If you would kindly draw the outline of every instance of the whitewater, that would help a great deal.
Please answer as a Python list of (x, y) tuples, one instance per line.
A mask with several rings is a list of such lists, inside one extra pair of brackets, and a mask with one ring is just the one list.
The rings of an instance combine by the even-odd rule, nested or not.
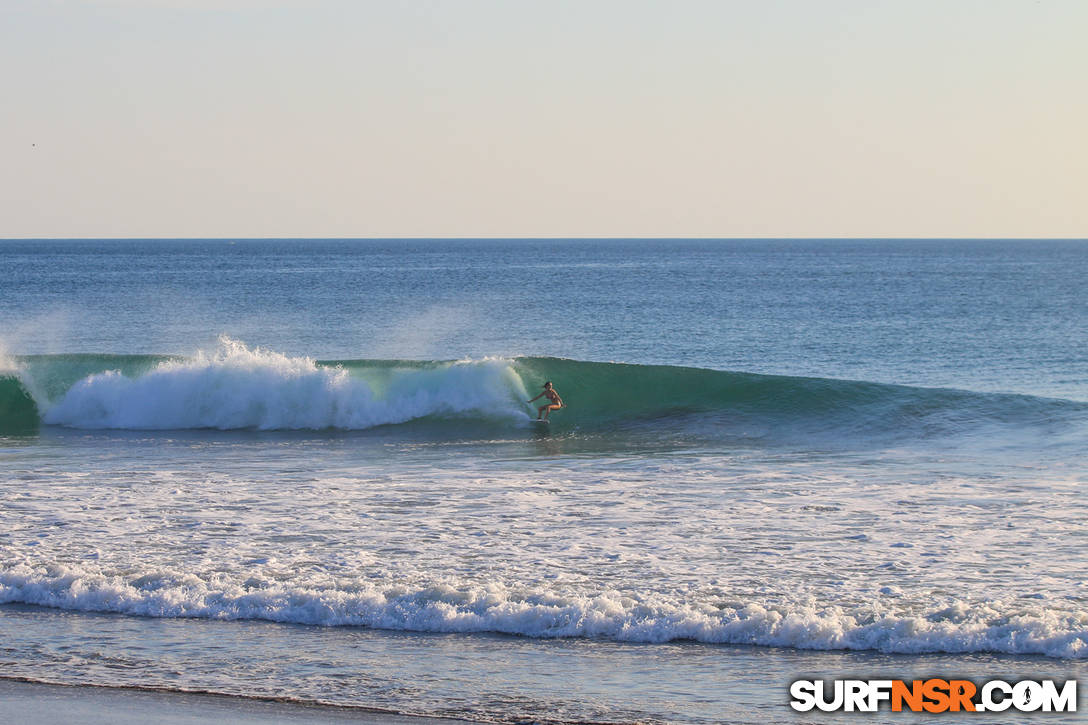
[[(918, 242), (885, 256), (877, 244), (664, 242), (667, 254), (641, 243), (514, 243), (450, 241), (399, 247), (376, 242), (59, 242), (2, 246), (12, 274), (0, 303), (0, 633), (5, 642), (0, 675), (50, 682), (206, 691), (507, 722), (762, 722), (784, 720), (787, 684), (800, 676), (1084, 677), (1088, 672), (1088, 587), (1084, 554), (1088, 441), (1088, 371), (1082, 363), (1080, 272), (1088, 266), (1082, 247), (969, 243), (948, 252)], [(547, 302), (524, 296), (543, 254), (560, 261), (566, 288)], [(548, 379), (569, 405), (540, 427), (530, 402)], [(45, 291), (82, 279), (66, 309), (41, 312)], [(187, 293), (164, 291), (151, 274), (185, 282)]]
[(500, 363), (451, 364), (429, 369), (390, 368), (377, 395), (378, 379), (353, 376), (342, 366), (320, 366), (309, 358), (290, 358), (282, 354), (246, 348), (244, 344), (224, 337), (215, 352), (200, 352), (191, 359), (158, 361), (143, 375), (128, 378), (118, 370), (108, 370), (77, 381), (56, 404), (46, 403), (45, 423), (90, 428), (171, 429), (197, 428), (314, 429), (332, 428), (361, 429), (439, 415), (477, 415), (510, 418), (520, 414), (511, 396), (525, 397), (525, 391), (510, 369)]
[[(765, 500), (743, 506), (744, 497), (727, 495), (746, 477), (730, 469), (757, 448), (776, 447), (788, 458), (788, 443), (824, 436), (832, 410), (836, 429), (868, 430), (851, 440), (863, 450), (893, 437), (902, 446), (953, 433), (968, 439), (983, 429), (991, 446), (1001, 426), (1042, 426), (1047, 434), (1084, 432), (1088, 403), (826, 380), (803, 380), (699, 370), (538, 359), (435, 362), (358, 361), (322, 363), (259, 349), (223, 336), (215, 348), (186, 357), (40, 358), (12, 361), (20, 391), (59, 391), (33, 403), (43, 425), (88, 430), (358, 431), (423, 421), (431, 427), (386, 433), (416, 446), (481, 446), (479, 435), (502, 432), (506, 450), (533, 443), (526, 379), (538, 381), (542, 367), (571, 382), (572, 415), (556, 416), (557, 435), (587, 449), (620, 451), (686, 430), (686, 446), (645, 463), (635, 476), (612, 474), (608, 486), (622, 499), (652, 471), (663, 503), (682, 493), (693, 504), (670, 528), (630, 549), (629, 531), (660, 515), (644, 500), (629, 518), (597, 512), (609, 525), (568, 525), (538, 509), (554, 507), (557, 489), (541, 489), (522, 472), (479, 460), (471, 471), (451, 471), (407, 497), (429, 499), (428, 518), (446, 509), (456, 522), (458, 490), (502, 504), (477, 507), (468, 537), (454, 525), (428, 525), (429, 541), (413, 542), (403, 527), (360, 519), (371, 541), (378, 535), (395, 555), (363, 558), (352, 550), (353, 520), (335, 516), (335, 497), (314, 493), (320, 505), (308, 518), (300, 500), (261, 488), (260, 514), (249, 511), (255, 492), (248, 485), (240, 499), (228, 478), (203, 491), (167, 487), (185, 474), (158, 473), (141, 487), (140, 500), (54, 476), (51, 483), (81, 492), (65, 509), (48, 497), (53, 532), (46, 536), (18, 525), (36, 497), (17, 494), (21, 516), (4, 521), (11, 533), (0, 557), (0, 601), (148, 616), (241, 619), (433, 632), (492, 632), (539, 637), (604, 637), (621, 641), (662, 642), (675, 640), (893, 652), (998, 652), (1088, 658), (1088, 613), (1081, 608), (1079, 570), (1066, 572), (1072, 580), (1050, 590), (1027, 599), (1002, 593), (1017, 577), (986, 583), (991, 596), (954, 594), (952, 582), (927, 572), (927, 559), (959, 558), (978, 529), (990, 529), (991, 567), (1019, 567), (1016, 557), (997, 553), (1013, 523), (999, 498), (972, 491), (967, 506), (975, 521), (959, 505), (933, 505), (934, 487), (919, 487), (917, 498), (931, 503), (910, 517), (913, 528), (874, 544), (871, 533), (853, 534), (843, 515), (887, 518), (871, 500), (846, 507), (828, 492), (864, 485), (861, 480), (778, 481)], [(103, 527), (99, 539), (87, 533), (88, 512), (122, 510), (158, 519), (161, 527), (131, 558), (115, 551), (104, 564), (100, 554), (114, 540), (142, 534), (142, 524)], [(855, 580), (816, 576), (789, 594), (774, 590), (798, 559), (818, 552)], [(331, 490), (354, 497), (385, 491), (397, 501), (405, 484), (356, 476), (322, 478)], [(561, 470), (559, 487), (582, 491), (581, 507), (593, 503), (601, 467), (583, 463)], [(761, 512), (773, 503), (786, 508), (786, 527), (774, 537), (756, 536)], [(893, 511), (908, 506), (909, 488), (901, 483), (886, 494), (866, 492)], [(278, 505), (294, 511), (289, 546), (279, 542)], [(652, 391), (625, 407), (614, 391), (631, 389), (635, 380)], [(711, 470), (711, 432), (726, 442), (719, 472)], [(949, 498), (969, 483), (945, 477), (936, 489)], [(465, 564), (487, 550), (492, 565), (480, 572)], [(798, 540), (788, 531), (823, 531), (817, 542)], [(227, 519), (194, 515), (209, 509), (236, 512)], [(728, 496), (729, 508), (709, 516), (717, 496)], [(230, 548), (217, 545), (224, 530), (239, 535)], [(162, 529), (187, 532), (181, 549)], [(596, 567), (623, 575), (602, 577), (586, 573)], [(755, 583), (745, 568), (762, 559)], [(70, 380), (94, 365), (113, 367)], [(875, 582), (864, 574), (868, 566), (883, 574)], [(1056, 496), (1073, 481), (1054, 481)], [(244, 437), (231, 446), (254, 445)]]

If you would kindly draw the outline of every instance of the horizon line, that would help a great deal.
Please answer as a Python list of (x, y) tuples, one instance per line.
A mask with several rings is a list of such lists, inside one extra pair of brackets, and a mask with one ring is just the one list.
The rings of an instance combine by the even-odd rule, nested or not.
[(724, 236), (720, 237), (708, 236), (510, 236), (488, 235), (484, 236), (235, 236), (161, 236), (73, 237), (69, 236), (51, 237), (0, 237), (0, 242), (57, 241), (1088, 241), (1088, 236), (993, 237), (973, 236)]

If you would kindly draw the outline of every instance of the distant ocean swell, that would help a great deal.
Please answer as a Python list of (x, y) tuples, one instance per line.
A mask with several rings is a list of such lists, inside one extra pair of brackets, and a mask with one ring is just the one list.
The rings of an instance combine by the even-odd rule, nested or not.
[(588, 362), (551, 358), (526, 358), (449, 361), (316, 360), (283, 355), (222, 338), (217, 348), (188, 357), (89, 355), (24, 356), (0, 363), (0, 432), (20, 432), (44, 424), (86, 429), (159, 429), (356, 430), (423, 420), (510, 424), (526, 420), (533, 412), (526, 400), (539, 392), (542, 381), (552, 379), (570, 407), (555, 416), (554, 429), (596, 431), (672, 419), (705, 423), (716, 420), (771, 430), (885, 433), (914, 437), (952, 433), (987, 424), (1022, 426), (1084, 423), (1088, 418), (1088, 403), (1028, 396), (920, 388), (856, 381), (764, 375), (691, 368)]
[(72, 566), (34, 567), (11, 563), (0, 574), (0, 603), (25, 603), (69, 610), (119, 613), (138, 616), (225, 619), (251, 619), (325, 626), (361, 626), (379, 629), (450, 633), (489, 632), (544, 638), (579, 637), (655, 643), (683, 640), (722, 644), (745, 644), (819, 650), (870, 650), (890, 653), (983, 652), (1042, 655), (1059, 658), (1088, 659), (1088, 612), (1051, 610), (1042, 604), (1025, 605), (1019, 600), (951, 604), (940, 609), (915, 613), (886, 609), (878, 602), (857, 609), (809, 603), (789, 606), (737, 602), (696, 604), (674, 601), (663, 595), (605, 591), (588, 595), (512, 589), (499, 585), (462, 587), (440, 584), (415, 589), (403, 586), (376, 587), (368, 582), (347, 588), (293, 588), (234, 582), (218, 576), (213, 583), (187, 573), (158, 571), (145, 575), (113, 576)]

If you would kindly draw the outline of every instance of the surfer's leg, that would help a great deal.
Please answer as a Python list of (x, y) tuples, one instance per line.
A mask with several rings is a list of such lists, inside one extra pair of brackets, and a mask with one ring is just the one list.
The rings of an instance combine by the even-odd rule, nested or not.
[(545, 410), (549, 407), (547, 406), (539, 406), (538, 409), (538, 420), (541, 420)]

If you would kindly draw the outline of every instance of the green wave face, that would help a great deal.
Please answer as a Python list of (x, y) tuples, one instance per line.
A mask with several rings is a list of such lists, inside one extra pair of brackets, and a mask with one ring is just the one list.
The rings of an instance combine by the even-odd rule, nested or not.
[(849, 432), (887, 430), (903, 430), (921, 435), (934, 434), (972, 424), (1004, 423), (1035, 424), (1072, 418), (1083, 420), (1088, 412), (1088, 403), (1014, 395), (923, 388), (858, 381), (766, 375), (680, 367), (588, 362), (549, 358), (518, 358), (514, 366), (533, 395), (550, 379), (568, 407), (552, 413), (556, 420), (570, 420), (589, 427), (635, 419), (653, 419), (680, 416), (736, 419), (771, 429), (788, 427)]
[(17, 377), (13, 375), (0, 375), (0, 435), (17, 435), (31, 433), (37, 430), (40, 423), (40, 416), (36, 402)]
[(164, 361), (181, 359), (175, 356), (149, 355), (112, 355), (79, 353), (75, 354), (20, 356), (17, 361), (24, 375), (31, 380), (35, 392), (50, 401), (58, 400), (76, 383), (92, 375), (115, 369), (127, 377), (137, 377), (150, 371)]
[(817, 388), (798, 384), (795, 379), (693, 368), (588, 362), (551, 358), (520, 358), (515, 361), (515, 368), (533, 395), (540, 392), (545, 381), (551, 381), (568, 407), (553, 414), (576, 420), (583, 424), (597, 424), (635, 418), (654, 418), (674, 415), (766, 407), (770, 409), (779, 408), (784, 413), (825, 408), (832, 402)]
[(550, 379), (567, 406), (551, 413), (550, 431), (591, 433), (639, 429), (643, 438), (661, 431), (680, 439), (781, 439), (828, 434), (852, 441), (882, 436), (926, 438), (1003, 423), (1018, 428), (1088, 423), (1088, 403), (1010, 395), (921, 388), (857, 381), (764, 375), (693, 368), (591, 362), (541, 357), (454, 362), (381, 360), (315, 361), (281, 355), (226, 341), (218, 351), (193, 357), (92, 355), (25, 356), (16, 359), (16, 371), (0, 379), (0, 431), (27, 430), (44, 423), (77, 428), (179, 429), (361, 429), (426, 421), (428, 426), (457, 438), (467, 423), (522, 430), (540, 403), (527, 403)]

